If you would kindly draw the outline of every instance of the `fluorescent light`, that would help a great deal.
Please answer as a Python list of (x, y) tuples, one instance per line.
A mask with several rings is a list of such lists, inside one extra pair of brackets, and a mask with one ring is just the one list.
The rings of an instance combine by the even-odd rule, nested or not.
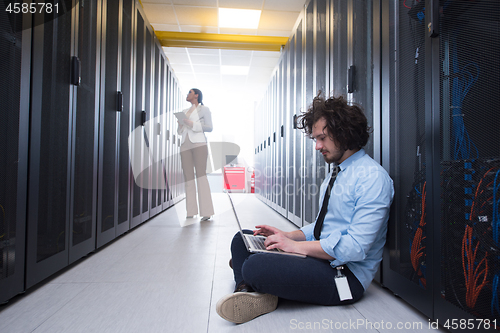
[(226, 8), (219, 8), (219, 27), (226, 28), (256, 29), (258, 28), (259, 20), (260, 20), (261, 10), (238, 9)]
[(249, 66), (236, 66), (222, 65), (220, 66), (221, 70), (221, 74), (228, 75), (248, 75), (249, 70)]

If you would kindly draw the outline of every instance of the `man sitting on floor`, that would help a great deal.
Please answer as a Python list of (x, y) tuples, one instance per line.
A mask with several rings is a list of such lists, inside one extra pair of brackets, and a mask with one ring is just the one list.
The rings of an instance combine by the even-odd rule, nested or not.
[(370, 136), (366, 117), (358, 106), (349, 105), (343, 97), (323, 99), (320, 92), (306, 112), (299, 116), (298, 124), (316, 143), (316, 149), (322, 153), (325, 161), (333, 166), (331, 174), (325, 179), (321, 187), (320, 203), (322, 207), (315, 222), (296, 231), (284, 232), (269, 225), (257, 225), (253, 234), (267, 236), (265, 243), (268, 249), (277, 248), (287, 252), (306, 254), (307, 258), (267, 253), (252, 254), (247, 251), (240, 233), (235, 234), (231, 245), (232, 263), (236, 285), (235, 292), (224, 297), (217, 303), (217, 312), (222, 318), (235, 323), (242, 323), (276, 309), (279, 298), (323, 305), (333, 305), (350, 304), (359, 300), (372, 281), (382, 259), (390, 207), (394, 195), (393, 182), (385, 170), (363, 150)]

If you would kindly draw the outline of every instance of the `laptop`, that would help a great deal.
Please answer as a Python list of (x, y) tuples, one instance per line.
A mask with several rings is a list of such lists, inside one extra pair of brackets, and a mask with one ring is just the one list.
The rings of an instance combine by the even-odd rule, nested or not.
[(280, 249), (275, 249), (267, 250), (264, 244), (266, 237), (261, 235), (256, 236), (248, 234), (244, 234), (239, 220), (231, 197), (229, 193), (227, 192), (235, 217), (237, 223), (239, 228), (239, 231), (243, 239), (247, 249), (251, 253), (272, 253), (277, 254), (290, 255), (305, 258), (306, 255), (296, 253), (286, 252)]

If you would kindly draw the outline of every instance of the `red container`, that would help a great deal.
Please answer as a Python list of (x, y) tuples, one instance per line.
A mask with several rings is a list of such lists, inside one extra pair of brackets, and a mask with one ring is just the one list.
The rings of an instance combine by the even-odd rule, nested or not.
[(224, 173), (223, 177), (224, 181), (224, 190), (245, 190), (245, 167), (238, 167), (224, 166)]

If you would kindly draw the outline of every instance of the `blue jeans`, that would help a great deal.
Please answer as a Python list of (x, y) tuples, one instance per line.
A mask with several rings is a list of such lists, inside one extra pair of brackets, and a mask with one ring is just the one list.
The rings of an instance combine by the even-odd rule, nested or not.
[[(328, 260), (309, 257), (304, 258), (292, 256), (267, 253), (258, 253), (252, 254), (248, 252), (239, 231), (233, 238), (231, 246), (233, 270), (236, 286), (244, 282), (258, 292), (272, 294), (284, 299), (322, 305), (329, 305), (350, 304), (360, 300), (365, 289), (350, 270), (345, 266), (342, 273), (347, 276), (353, 300), (340, 301), (334, 278), (337, 274), (337, 270), (331, 267)], [(251, 230), (244, 230), (244, 233), (253, 234)]]

